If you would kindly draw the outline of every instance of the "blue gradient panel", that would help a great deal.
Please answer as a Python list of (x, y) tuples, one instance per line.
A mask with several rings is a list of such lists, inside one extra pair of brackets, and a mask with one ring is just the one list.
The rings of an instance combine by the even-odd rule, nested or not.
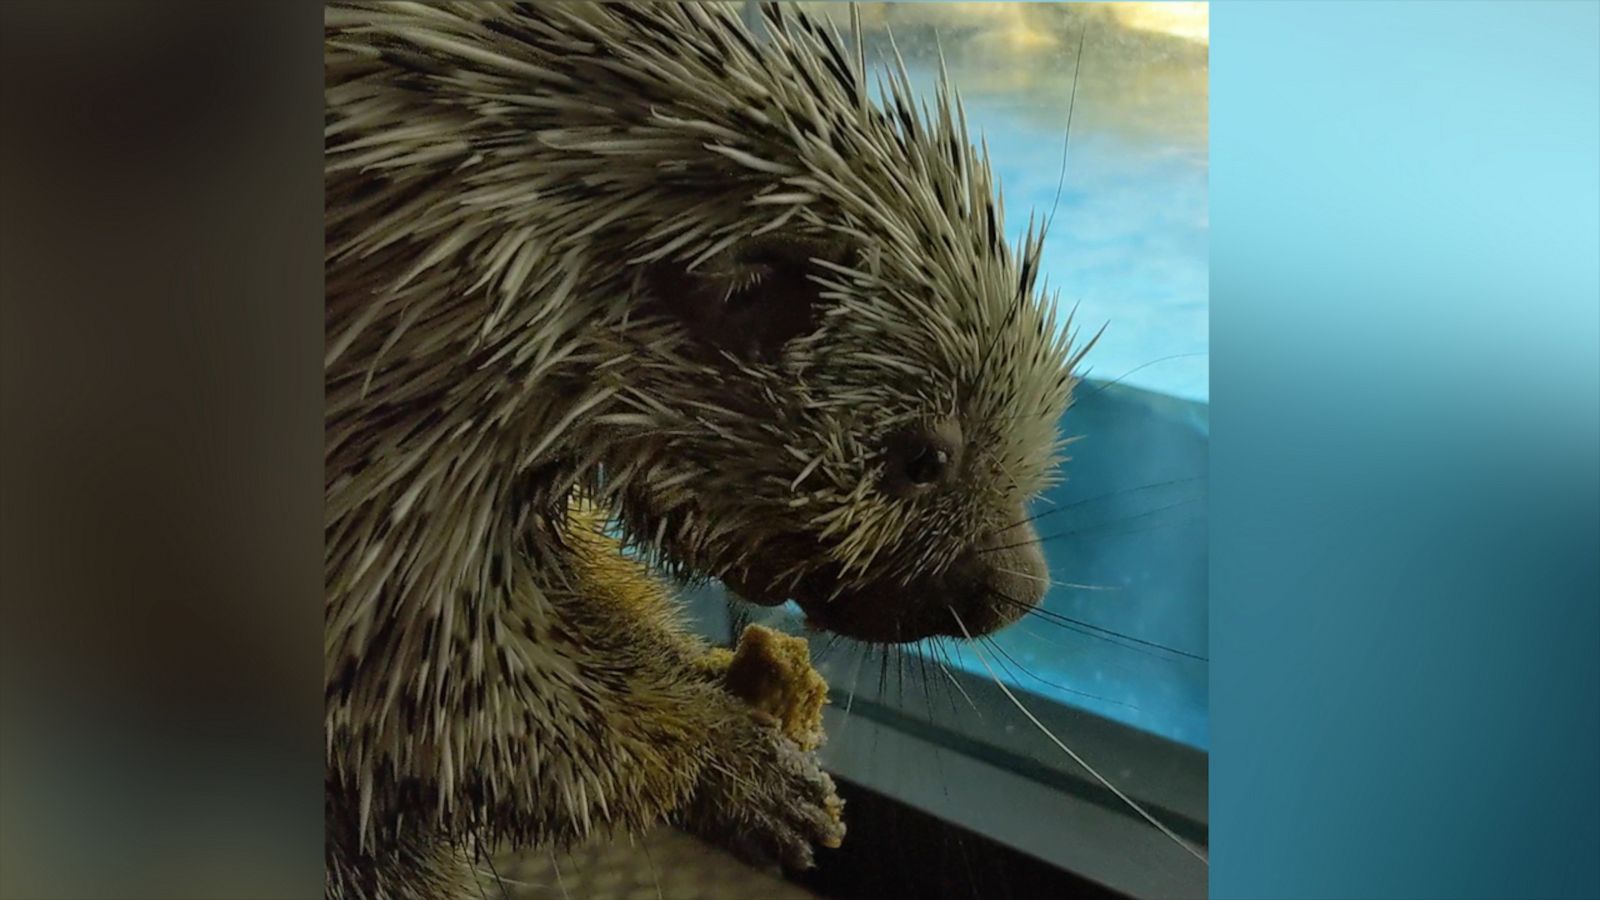
[(1212, 897), (1225, 898), (1600, 897), (1600, 360), (1600, 7), (1593, 3), (1216, 3), (1212, 9), (1211, 784)]

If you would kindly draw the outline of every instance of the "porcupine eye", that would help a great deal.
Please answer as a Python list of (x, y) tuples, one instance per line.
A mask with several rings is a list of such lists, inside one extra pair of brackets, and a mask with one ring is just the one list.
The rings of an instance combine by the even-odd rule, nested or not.
[(959, 424), (953, 418), (929, 425), (915, 427), (896, 434), (888, 441), (885, 456), (884, 487), (892, 495), (903, 497), (914, 496), (951, 482), (955, 476), (962, 448), (962, 436)]
[(906, 462), (906, 475), (911, 483), (917, 485), (931, 484), (939, 480), (949, 461), (948, 451), (939, 447), (925, 446), (918, 449), (915, 456)]
[(816, 328), (819, 287), (809, 278), (812, 271), (810, 259), (814, 254), (832, 255), (833, 249), (817, 243), (769, 239), (735, 251), (726, 260), (706, 265), (702, 271), (689, 272), (671, 263), (655, 266), (646, 273), (655, 307), (680, 321), (697, 340), (709, 350), (729, 352), (749, 360), (775, 358), (789, 341)]

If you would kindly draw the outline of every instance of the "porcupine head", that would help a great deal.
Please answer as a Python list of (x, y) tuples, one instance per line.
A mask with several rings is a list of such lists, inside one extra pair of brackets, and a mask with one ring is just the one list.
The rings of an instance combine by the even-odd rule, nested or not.
[[(671, 574), (720, 580), (749, 602), (797, 601), (814, 627), (882, 643), (990, 632), (1027, 611), (1047, 585), (1043, 556), (1023, 508), (1056, 469), (1061, 448), (1056, 427), (1075, 383), (1067, 325), (1035, 291), (1042, 228), (1009, 248), (985, 154), (973, 151), (960, 104), (941, 84), (931, 110), (917, 107), (903, 66), (871, 102), (863, 61), (825, 23), (770, 5), (766, 43), (757, 43), (723, 5), (340, 5), (328, 10), (328, 142), (330, 505), (334, 537), (374, 531), (370, 544), (332, 542), (339, 590), (395, 572), (420, 597), (441, 596), (497, 575), (474, 549), (509, 530), (539, 530), (538, 518), (577, 491), (616, 516), (625, 536)], [(372, 610), (355, 602), (341, 606), (353, 622)], [(381, 545), (378, 519), (402, 521)]]
[[(746, 600), (766, 605), (795, 599), (813, 627), (884, 643), (989, 632), (1019, 617), (1045, 593), (1047, 571), (1024, 503), (1045, 485), (1059, 462), (1058, 424), (1074, 382), (1066, 329), (1033, 291), (1041, 234), (1032, 230), (1015, 253), (1007, 245), (985, 154), (973, 151), (958, 102), (941, 88), (933, 115), (916, 114), (903, 70), (892, 81), (885, 113), (869, 103), (855, 63), (823, 28), (779, 14), (770, 18), (774, 49), (761, 58), (737, 39), (681, 62), (697, 70), (678, 84), (714, 83), (729, 96), (681, 92), (634, 128), (652, 165), (636, 170), (677, 207), (649, 232), (622, 239), (635, 265), (621, 274), (643, 309), (676, 326), (669, 332), (618, 332), (616, 355), (634, 361), (613, 383), (629, 410), (610, 438), (618, 508), (634, 537), (689, 574), (714, 574)], [(664, 35), (658, 58), (680, 57)]]

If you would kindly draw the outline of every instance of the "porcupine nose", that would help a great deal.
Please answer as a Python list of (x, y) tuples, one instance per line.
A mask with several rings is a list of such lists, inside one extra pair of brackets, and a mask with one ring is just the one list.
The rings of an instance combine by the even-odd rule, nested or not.
[(951, 607), (959, 617), (959, 622), (952, 622), (950, 633), (955, 636), (964, 636), (961, 626), (974, 637), (995, 631), (1019, 619), (1043, 599), (1049, 585), (1048, 570), (1042, 548), (1032, 523), (1024, 523), (991, 533), (980, 540), (956, 569), (964, 571), (963, 585)]

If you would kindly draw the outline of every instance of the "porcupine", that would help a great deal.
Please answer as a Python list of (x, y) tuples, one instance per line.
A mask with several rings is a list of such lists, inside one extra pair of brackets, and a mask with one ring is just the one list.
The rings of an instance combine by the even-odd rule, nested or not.
[(1025, 503), (1053, 479), (1078, 350), (1036, 284), (1042, 228), (1009, 247), (985, 152), (971, 146), (960, 102), (945, 87), (919, 111), (902, 64), (870, 101), (862, 45), (847, 46), (828, 23), (768, 5), (763, 43), (718, 4), (335, 4), (326, 10), (326, 712), (329, 896), (429, 897), (460, 889), (470, 849), (488, 844), (561, 845), (601, 830), (640, 830), (665, 820), (797, 867), (841, 835), (834, 788), (813, 757), (719, 686), (702, 643), (679, 627), (663, 581), (717, 578), (750, 603), (798, 602), (812, 627), (878, 643), (994, 631), (1038, 603), (1048, 579)]

